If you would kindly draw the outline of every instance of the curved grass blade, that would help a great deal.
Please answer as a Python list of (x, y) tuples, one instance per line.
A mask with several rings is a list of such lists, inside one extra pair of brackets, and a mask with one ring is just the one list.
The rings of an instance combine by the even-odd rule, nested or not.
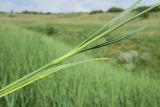
[[(21, 79), (21, 81), (18, 80), (10, 84), (10, 85), (5, 87), (0, 90), (0, 97), (2, 97), (17, 90), (30, 84), (49, 75), (53, 73), (57, 72), (63, 69), (72, 67), (80, 64), (87, 63), (93, 61), (104, 61), (110, 59), (108, 58), (95, 58), (97, 59), (92, 59), (78, 62), (66, 64), (61, 65), (54, 67), (52, 67), (46, 70), (43, 70), (35, 75), (34, 75), (30, 77), (24, 78), (26, 79)], [(16, 82), (16, 84), (14, 83)]]
[(110, 41), (105, 42), (100, 44), (87, 49), (85, 49), (79, 52), (83, 52), (88, 51), (94, 49), (100, 48), (105, 46), (119, 42), (130, 37), (135, 34), (144, 30), (150, 27), (151, 26), (144, 26), (146, 27), (142, 27), (126, 35), (121, 37), (121, 38), (114, 39)]

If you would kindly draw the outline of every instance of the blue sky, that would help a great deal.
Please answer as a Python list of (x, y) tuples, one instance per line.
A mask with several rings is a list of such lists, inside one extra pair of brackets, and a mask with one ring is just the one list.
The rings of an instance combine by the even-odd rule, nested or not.
[[(115, 6), (125, 8), (132, 4), (135, 0), (0, 0), (0, 11), (8, 11), (12, 10), (16, 11), (31, 10), (38, 11), (49, 12), (47, 11), (54, 12), (74, 12), (85, 11), (100, 10), (106, 10), (111, 7)], [(139, 5), (150, 5), (155, 3), (160, 2), (160, 0), (143, 0), (143, 2)]]

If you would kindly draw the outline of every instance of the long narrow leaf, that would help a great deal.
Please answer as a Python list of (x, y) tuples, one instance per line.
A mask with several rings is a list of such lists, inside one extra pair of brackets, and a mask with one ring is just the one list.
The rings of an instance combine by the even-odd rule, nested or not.
[(98, 30), (88, 38), (79, 45), (79, 46), (83, 46), (82, 45), (90, 40), (96, 36), (97, 36), (111, 27), (116, 24), (120, 22), (121, 22), (122, 19), (124, 19), (124, 17), (128, 15), (142, 0), (137, 0), (136, 2), (123, 12), (114, 18), (109, 22), (107, 23)]
[[(72, 67), (72, 66), (87, 62), (89, 62), (88, 61), (76, 63), (64, 65), (57, 65), (61, 62), (62, 62), (68, 58), (77, 54), (86, 48), (86, 47), (100, 38), (106, 35), (111, 33), (117, 29), (133, 20), (138, 17), (146, 13), (155, 8), (160, 6), (160, 3), (154, 5), (142, 12), (130, 18), (126, 19), (123, 21), (120, 20), (123, 15), (124, 18), (124, 16), (129, 13), (127, 12), (122, 15), (120, 15), (116, 20), (115, 18), (113, 22), (111, 21), (108, 28), (108, 26), (103, 27), (93, 35), (90, 37), (80, 45), (68, 53), (63, 56), (60, 57), (56, 59), (35, 71), (16, 81), (5, 87), (0, 90), (0, 97), (4, 96), (21, 88), (30, 84), (35, 81), (40, 79), (54, 72), (56, 72), (65, 68)], [(101, 47), (107, 45), (105, 44), (101, 44), (96, 47)], [(121, 21), (117, 23), (116, 21)], [(125, 36), (124, 39), (126, 38)], [(114, 42), (116, 41), (111, 41)], [(119, 40), (121, 40), (120, 38)]]
[(108, 45), (116, 43), (128, 38), (133, 35), (146, 29), (150, 27), (151, 26), (144, 26), (146, 27), (142, 27), (126, 35), (116, 39), (114, 39), (110, 41), (105, 42), (98, 45), (94, 46), (90, 48), (85, 49), (79, 52), (83, 52), (88, 51), (94, 49), (100, 48), (105, 46)]
[(64, 69), (72, 67), (76, 65), (77, 65), (90, 62), (93, 61), (102, 61), (110, 59), (108, 58), (99, 58), (95, 59), (92, 59), (78, 62), (74, 63), (65, 64), (54, 67), (52, 67), (46, 70), (43, 70), (35, 75), (34, 75), (30, 77), (26, 76), (27, 78), (16, 81), (12, 83), (8, 86), (7, 86), (4, 88), (0, 90), (0, 97), (2, 97), (17, 90), (30, 84), (49, 75), (56, 72), (61, 70)]
[(103, 32), (89, 41), (80, 47), (79, 46), (79, 50), (82, 50), (83, 49), (90, 44), (104, 36), (111, 33), (124, 25), (132, 21), (138, 17), (146, 13), (159, 6), (160, 6), (160, 3), (158, 3), (145, 10), (132, 17), (127, 19), (124, 21), (123, 21), (116, 25), (112, 27), (104, 32)]

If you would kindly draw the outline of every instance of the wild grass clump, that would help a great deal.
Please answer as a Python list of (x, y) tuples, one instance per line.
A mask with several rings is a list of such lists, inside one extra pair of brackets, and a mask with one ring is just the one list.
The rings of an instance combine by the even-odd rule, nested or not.
[(46, 34), (49, 36), (54, 35), (56, 32), (55, 28), (52, 26), (54, 25), (48, 24), (46, 26)]
[(42, 25), (39, 25), (29, 26), (28, 29), (38, 32), (45, 34), (48, 36), (54, 36), (57, 32), (57, 31), (54, 26), (53, 24), (48, 24), (50, 23), (40, 26)]

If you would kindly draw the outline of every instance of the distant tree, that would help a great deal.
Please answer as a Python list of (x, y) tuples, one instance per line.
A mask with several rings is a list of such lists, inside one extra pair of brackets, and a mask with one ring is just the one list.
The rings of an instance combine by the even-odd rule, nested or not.
[(27, 14), (43, 14), (45, 13), (41, 12), (32, 11), (25, 10), (20, 13)]
[[(151, 7), (149, 6), (139, 6), (141, 7), (137, 7), (137, 8), (133, 10), (136, 11), (143, 11)], [(150, 12), (160, 12), (160, 7), (155, 7), (157, 8), (152, 9)]]
[(50, 12), (46, 12), (45, 15), (49, 15), (53, 13)]
[(103, 13), (103, 11), (101, 10), (94, 10), (92, 11), (88, 14), (92, 14)]
[(25, 14), (29, 14), (29, 11), (27, 10), (22, 11), (21, 13)]
[(5, 14), (7, 12), (0, 11), (0, 14)]
[(152, 12), (160, 12), (160, 7), (157, 7), (153, 9)]
[(149, 8), (149, 6), (139, 6), (141, 7), (137, 7), (137, 8), (133, 10), (136, 11), (140, 12), (145, 10)]
[(37, 12), (37, 14), (45, 14), (42, 12)]
[(120, 12), (124, 11), (124, 9), (116, 7), (113, 7), (107, 10), (109, 11), (106, 12)]

